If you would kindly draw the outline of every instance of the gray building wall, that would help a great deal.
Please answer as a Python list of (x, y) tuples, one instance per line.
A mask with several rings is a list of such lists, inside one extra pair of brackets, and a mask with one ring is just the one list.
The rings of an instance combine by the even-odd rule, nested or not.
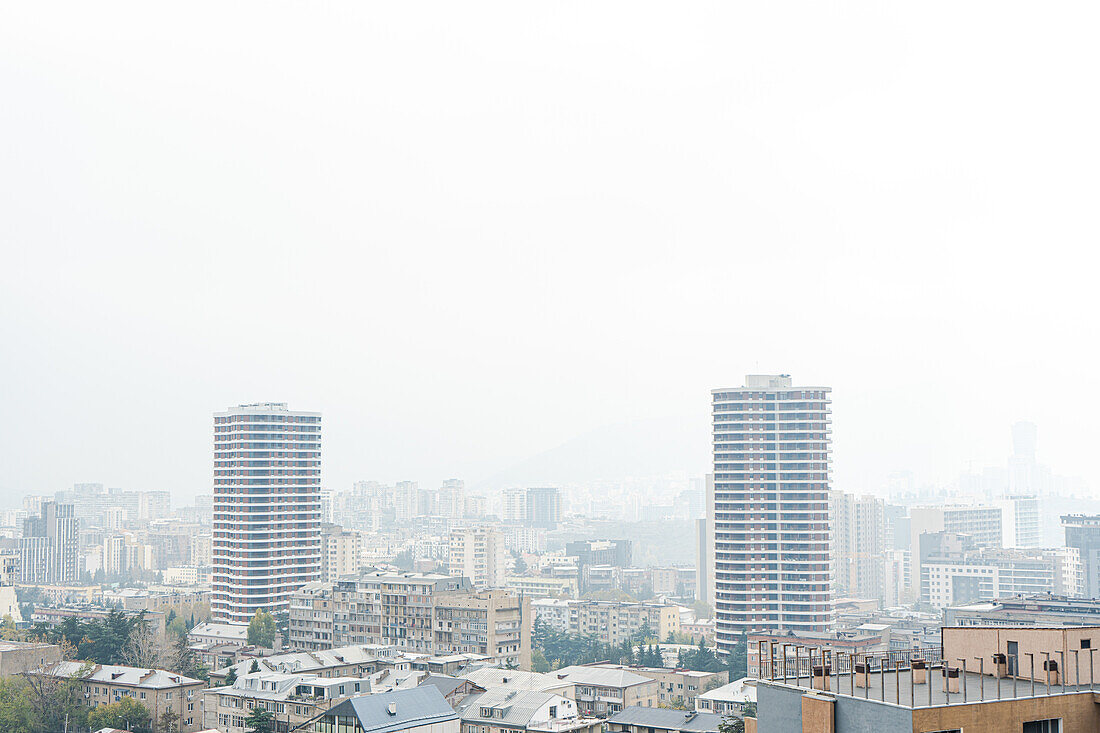
[[(911, 710), (878, 701), (839, 696), (835, 696), (835, 733), (913, 733), (913, 715)], [(801, 709), (803, 696), (806, 690), (774, 686), (762, 681), (757, 684), (757, 711), (758, 733), (802, 733)]]

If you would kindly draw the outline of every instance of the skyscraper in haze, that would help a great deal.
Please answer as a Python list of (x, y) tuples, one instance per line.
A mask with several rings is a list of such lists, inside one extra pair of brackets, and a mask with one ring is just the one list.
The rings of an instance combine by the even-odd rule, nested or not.
[(712, 390), (713, 420), (714, 494), (708, 517), (714, 519), (714, 589), (719, 649), (728, 652), (740, 632), (751, 630), (825, 631), (831, 627), (830, 578), (828, 523), (831, 434), (829, 387), (794, 387), (789, 375), (748, 375), (744, 387)]
[(273, 613), (288, 610), (290, 595), (307, 583), (321, 579), (321, 413), (288, 411), (286, 403), (259, 403), (242, 405), (214, 415), (214, 476), (211, 613), (215, 621), (245, 624), (259, 608)]

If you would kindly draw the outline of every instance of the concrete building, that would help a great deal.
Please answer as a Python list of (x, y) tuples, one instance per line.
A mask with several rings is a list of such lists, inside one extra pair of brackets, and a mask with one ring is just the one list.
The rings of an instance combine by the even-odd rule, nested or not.
[(680, 633), (680, 610), (678, 605), (644, 602), (633, 602), (539, 599), (531, 604), (537, 618), (559, 630), (573, 634), (592, 635), (603, 644), (618, 645), (631, 638), (644, 626), (648, 627), (653, 635), (663, 640), (670, 634)]
[(1062, 516), (1061, 520), (1065, 531), (1065, 546), (1074, 548), (1078, 551), (1083, 573), (1083, 594), (1090, 599), (1100, 597), (1100, 515), (1087, 515), (1076, 514)]
[(526, 494), (526, 507), (525, 518), (528, 525), (549, 529), (554, 529), (561, 520), (562, 513), (560, 489), (553, 487), (541, 487), (537, 488), (528, 488)]
[(919, 596), (919, 585), (922, 574), (922, 535), (944, 532), (968, 536), (975, 547), (1003, 548), (1003, 525), (1002, 508), (998, 506), (972, 505), (911, 506), (909, 514), (911, 561), (911, 579), (914, 585), (912, 589), (914, 598)]
[(290, 595), (307, 583), (321, 579), (321, 413), (289, 411), (285, 403), (258, 403), (242, 405), (214, 415), (214, 509), (212, 555), (212, 612), (214, 621), (247, 623), (259, 609), (277, 613), (289, 610)]
[(322, 524), (321, 531), (322, 563), (321, 579), (327, 582), (333, 582), (341, 576), (358, 573), (360, 569), (360, 560), (362, 549), (362, 537), (359, 532), (346, 529), (334, 524)]
[(436, 514), (449, 519), (462, 519), (465, 515), (465, 492), (464, 481), (457, 479), (444, 480), (437, 493), (436, 500)]
[(456, 710), (462, 721), (462, 733), (481, 733), (486, 730), (515, 731), (525, 733), (601, 733), (603, 725), (602, 719), (583, 716), (579, 713), (576, 702), (566, 697), (548, 692), (498, 687), (467, 698), (460, 702)]
[(460, 733), (460, 719), (435, 686), (426, 685), (417, 688), (351, 698), (329, 709), (316, 724), (316, 733)]
[(300, 726), (306, 731), (305, 724), (330, 708), (353, 696), (370, 692), (370, 683), (368, 679), (352, 677), (320, 677), (314, 674), (302, 674), (262, 671), (239, 676), (231, 685), (206, 689), (203, 694), (203, 714), (205, 727), (227, 733), (246, 733), (250, 728), (246, 723), (252, 709), (258, 707), (271, 713), (278, 722), (281, 730), (291, 730)]
[(1100, 636), (1100, 629), (1009, 629), (968, 627), (964, 629), (943, 628), (943, 661), (925, 658), (913, 661), (909, 654), (863, 657), (825, 656), (812, 649), (802, 651), (801, 664), (769, 666), (757, 683), (756, 719), (745, 718), (746, 732), (865, 733), (869, 731), (999, 733), (1010, 731), (1041, 733), (1097, 730), (1100, 726), (1100, 707), (1096, 703), (1096, 685), (1092, 682), (1100, 667), (1091, 665), (1094, 655), (1085, 655)]
[(997, 599), (992, 601), (981, 601), (944, 608), (944, 624), (950, 626), (1016, 626), (1023, 627), (1046, 626), (1052, 627), (1100, 625), (1100, 599), (1075, 598), (1051, 595), (1038, 595)]
[(1038, 498), (1033, 495), (1009, 495), (995, 503), (1001, 509), (1002, 521), (1002, 543), (1005, 548), (1015, 548), (1022, 549), (1037, 548), (1042, 545), (1042, 531)]
[(746, 677), (714, 689), (703, 692), (696, 697), (695, 706), (696, 710), (713, 713), (723, 716), (729, 716), (742, 717), (748, 705), (756, 703), (756, 689), (754, 684), (747, 684), (750, 678)]
[(25, 642), (0, 640), (0, 679), (47, 667), (61, 661), (61, 649), (59, 645), (50, 644), (42, 642)]
[(202, 693), (205, 682), (163, 670), (112, 665), (89, 665), (76, 661), (62, 661), (43, 669), (39, 674), (64, 679), (79, 679), (86, 702), (92, 707), (118, 702), (123, 697), (130, 697), (148, 709), (154, 722), (159, 722), (163, 713), (171, 710), (178, 718), (179, 733), (194, 733), (204, 729), (202, 717)]
[(569, 666), (557, 670), (552, 673), (557, 679), (574, 685), (573, 698), (581, 715), (605, 718), (631, 706), (657, 707), (659, 692), (656, 680), (622, 669), (606, 669), (584, 666)]
[(830, 513), (830, 558), (834, 597), (882, 598), (885, 573), (885, 504), (882, 499), (871, 496), (860, 496), (832, 489), (829, 493)]
[(956, 553), (946, 553), (925, 558), (922, 570), (921, 587), (921, 602), (940, 608), (982, 600), (992, 600), (1005, 597), (1040, 594), (1077, 595), (1075, 564), (1077, 554), (1064, 548), (1057, 550), (1008, 550), (983, 548)]
[(287, 646), (292, 649), (305, 650), (320, 650), (329, 649), (334, 646), (334, 610), (335, 608), (332, 583), (317, 582), (307, 584), (291, 596)]
[(290, 645), (297, 649), (313, 649), (353, 645), (387, 645), (405, 651), (432, 655), (453, 654), (485, 655), (497, 664), (528, 667), (530, 663), (530, 632), (533, 616), (531, 600), (503, 590), (474, 591), (466, 579), (433, 574), (376, 572), (341, 580), (333, 585), (319, 584), (306, 586), (294, 596), (290, 611)]
[(728, 671), (707, 672), (684, 669), (603, 663), (591, 663), (583, 666), (603, 669), (624, 670), (655, 680), (658, 684), (658, 705), (662, 707), (685, 708), (690, 710), (696, 708), (696, 699), (706, 688), (725, 685), (728, 681)]
[(714, 474), (707, 474), (705, 478), (705, 516), (696, 520), (696, 555), (697, 581), (696, 598), (713, 606), (715, 599), (714, 593), (715, 575), (715, 525)]
[(641, 707), (629, 707), (607, 718), (607, 730), (611, 733), (718, 733), (720, 727), (723, 723), (723, 717), (714, 713), (700, 711)]
[(23, 536), (20, 541), (21, 581), (26, 584), (62, 584), (75, 582), (78, 577), (78, 549), (79, 523), (72, 504), (61, 504), (54, 502), (42, 502), (39, 516), (27, 518), (24, 523)]
[(498, 529), (488, 527), (471, 527), (452, 530), (450, 537), (449, 572), (451, 576), (469, 578), (475, 587), (482, 588), (499, 587), (503, 582), (505, 571), (505, 553), (503, 539)]
[(557, 578), (542, 576), (505, 576), (504, 587), (520, 595), (527, 596), (533, 599), (544, 598), (575, 598), (578, 593), (577, 582), (576, 578)]
[(715, 605), (719, 651), (729, 652), (741, 631), (768, 629), (826, 631), (831, 627), (828, 505), (831, 435), (829, 387), (795, 387), (788, 375), (748, 375), (744, 387), (713, 390), (714, 510), (707, 513), (715, 518)]
[(516, 488), (502, 490), (502, 520), (507, 523), (522, 523), (526, 521), (527, 511), (527, 489)]

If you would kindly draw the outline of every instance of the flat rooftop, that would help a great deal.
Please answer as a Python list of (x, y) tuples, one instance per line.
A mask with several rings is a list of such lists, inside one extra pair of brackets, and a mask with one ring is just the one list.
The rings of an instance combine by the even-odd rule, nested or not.
[[(865, 699), (908, 708), (939, 707), (949, 705), (1042, 697), (1067, 694), (1100, 692), (1100, 681), (1094, 684), (1073, 685), (1047, 684), (1044, 679), (1035, 680), (1016, 678), (995, 678), (988, 674), (983, 675), (973, 672), (959, 673), (959, 692), (944, 691), (942, 668), (938, 665), (927, 670), (927, 683), (911, 684), (911, 670), (907, 668), (882, 672), (874, 671), (869, 675), (869, 685), (864, 688), (855, 686), (855, 676), (847, 672), (830, 675), (830, 689), (821, 692), (831, 695)], [(795, 688), (804, 691), (812, 689), (811, 680), (805, 676), (796, 679), (792, 676), (785, 680), (778, 678), (774, 680), (759, 679), (757, 685)]]

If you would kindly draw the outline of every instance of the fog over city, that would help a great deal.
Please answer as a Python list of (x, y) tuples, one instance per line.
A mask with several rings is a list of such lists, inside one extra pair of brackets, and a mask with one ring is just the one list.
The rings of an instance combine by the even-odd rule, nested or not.
[(211, 413), (242, 402), (270, 400), (324, 413), (324, 485), (342, 490), (359, 480), (438, 482), (460, 476), (471, 489), (707, 473), (710, 469), (710, 389), (741, 384), (746, 373), (793, 374), (796, 384), (833, 387), (835, 488), (886, 495), (897, 472), (910, 472), (915, 484), (951, 489), (962, 471), (1006, 464), (1015, 421), (1037, 424), (1039, 460), (1085, 489), (1098, 483), (1091, 416), (1100, 408), (1094, 365), (1093, 269), (1098, 183), (1095, 6), (1011, 3), (676, 4), (566, 3), (271, 4), (9, 3), (0, 12), (0, 244), (1, 490), (5, 504), (88, 480), (137, 490), (170, 490), (180, 502), (210, 491)]
[(1096, 280), (1100, 154), (1100, 5), (1080, 2), (480, 2), (6, 2), (0, 17), (0, 733), (1075, 733), (1100, 729), (1100, 464), (1097, 460)]

